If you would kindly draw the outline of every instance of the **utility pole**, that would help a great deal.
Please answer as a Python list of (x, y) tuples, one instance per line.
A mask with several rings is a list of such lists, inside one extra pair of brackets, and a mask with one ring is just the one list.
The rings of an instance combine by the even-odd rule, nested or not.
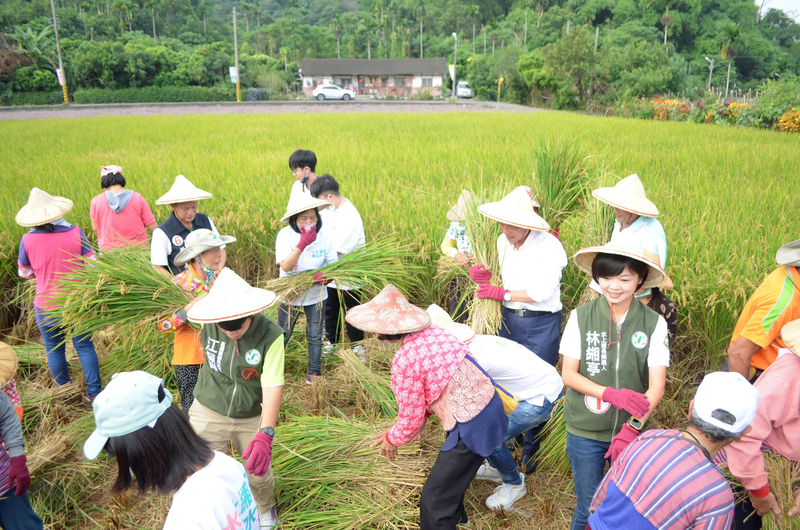
[(711, 88), (711, 83), (715, 60), (707, 57), (704, 58), (709, 62), (709, 71), (708, 90), (712, 89)]
[(526, 6), (525, 16), (524, 37), (524, 47), (527, 53), (528, 50), (527, 43), (527, 39), (528, 19), (528, 15), (527, 8)]
[(457, 100), (456, 82), (457, 62), (457, 33), (452, 33), (454, 40), (454, 61), (452, 85), (453, 96), (454, 100)]
[(596, 26), (596, 32), (594, 46), (594, 53), (596, 56), (598, 46), (599, 32), (599, 26)]
[(234, 5), (233, 10), (233, 17), (234, 39), (235, 57), (236, 79), (236, 89), (237, 103), (241, 102), (241, 91), (239, 69), (238, 41), (237, 36), (237, 32), (236, 9)]
[(570, 33), (571, 21), (572, 20), (568, 20), (567, 23), (566, 29), (566, 33), (568, 34)]
[(64, 104), (69, 105), (68, 93), (65, 70), (63, 65), (58, 28), (58, 22), (55, 7), (54, 0), (50, 0), (53, 19), (54, 31), (56, 41), (60, 75), (58, 77), (61, 84), (64, 97)]

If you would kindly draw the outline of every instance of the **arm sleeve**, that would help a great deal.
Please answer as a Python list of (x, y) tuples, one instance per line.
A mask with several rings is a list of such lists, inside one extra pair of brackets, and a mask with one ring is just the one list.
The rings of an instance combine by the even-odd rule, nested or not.
[(607, 493), (608, 485), (610, 480), (613, 473), (609, 469), (609, 471), (605, 476), (598, 487), (591, 502), (590, 507), (589, 513), (591, 514), (595, 512), (599, 508), (603, 501)]
[[(759, 489), (768, 483), (768, 476), (762, 451), (762, 442), (772, 433), (772, 426), (770, 408), (783, 409), (784, 405), (783, 399), (770, 399), (763, 395), (760, 400), (757, 415), (751, 424), (752, 430), (726, 448), (729, 468), (734, 477), (738, 479), (746, 489), (751, 490)], [(785, 388), (776, 391), (771, 389), (770, 394), (774, 396), (779, 396), (785, 393)]]
[(670, 356), (669, 343), (668, 327), (664, 318), (659, 315), (658, 322), (650, 340), (648, 354), (648, 366), (653, 367), (660, 366), (669, 367)]
[(401, 368), (392, 368), (391, 387), (398, 404), (398, 419), (396, 423), (387, 433), (387, 438), (392, 445), (399, 446), (407, 445), (424, 425), (426, 408), (424, 394), (421, 390), (424, 386), (418, 370), (408, 368), (407, 373), (401, 374)]
[(95, 252), (88, 240), (86, 235), (83, 230), (79, 228), (79, 232), (81, 240), (81, 252), (82, 256), (86, 257), (90, 257), (94, 256)]
[(757, 298), (757, 302), (749, 318), (740, 335), (756, 344), (762, 348), (766, 347), (780, 336), (781, 328), (787, 323), (793, 319), (791, 297), (781, 296), (785, 290), (772, 289), (762, 284), (752, 296)]
[(442, 242), (440, 247), (442, 254), (448, 257), (453, 258), (458, 251), (456, 241), (452, 239), (445, 237)]
[(165, 233), (160, 228), (156, 228), (152, 233), (151, 250), (151, 264), (158, 265), (164, 267), (168, 267), (168, 257), (171, 251), (171, 244)]
[(186, 310), (182, 307), (179, 311), (168, 317), (166, 317), (158, 321), (157, 325), (160, 332), (168, 333), (172, 333), (181, 328), (188, 319)]
[(581, 360), (582, 356), (580, 334), (580, 329), (577, 320), (576, 310), (571, 311), (571, 312), (564, 330), (560, 344), (559, 353), (564, 356), (572, 359)]
[(279, 264), (289, 256), (294, 249), (296, 245), (291, 245), (289, 239), (287, 232), (283, 229), (278, 232), (276, 239), (276, 249), (275, 253), (276, 259), (276, 263)]
[(695, 530), (729, 530), (734, 520), (734, 514), (733, 505), (731, 505), (731, 510), (722, 513), (716, 510), (714, 512), (702, 514), (696, 518), (692, 527)]
[(280, 335), (270, 346), (265, 355), (261, 378), (260, 380), (262, 388), (267, 387), (282, 386), (284, 383), (284, 365), (285, 353), (284, 348), (283, 335)]
[(5, 392), (0, 392), (0, 430), (2, 433), (2, 439), (8, 452), (10, 457), (16, 457), (24, 454), (25, 443), (19, 418), (9, 398)]
[(566, 266), (568, 262), (563, 247), (556, 238), (548, 234), (547, 237), (552, 244), (549, 248), (543, 249), (546, 253), (548, 261), (545, 268), (534, 278), (534, 284), (527, 289), (528, 296), (535, 301), (542, 301), (550, 299), (554, 294), (560, 290), (561, 284), (562, 271)]
[(35, 276), (34, 272), (27, 255), (24, 244), (24, 237), (20, 242), (19, 248), (18, 261), (18, 275), (24, 279), (33, 279)]
[(346, 220), (346, 226), (342, 227), (344, 232), (337, 242), (337, 252), (341, 254), (349, 254), (358, 248), (358, 244), (364, 231), (363, 226), (363, 221), (354, 207), (351, 213)]
[(147, 201), (139, 193), (139, 198), (141, 205), (141, 219), (144, 226), (147, 226), (155, 222), (155, 218), (149, 205)]

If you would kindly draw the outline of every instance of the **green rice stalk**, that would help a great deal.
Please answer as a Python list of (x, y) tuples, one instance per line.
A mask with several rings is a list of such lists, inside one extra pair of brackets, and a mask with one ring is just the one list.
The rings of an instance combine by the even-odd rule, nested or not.
[(566, 450), (566, 441), (567, 435), (566, 424), (563, 416), (564, 402), (563, 398), (556, 402), (550, 419), (546, 424), (541, 434), (541, 443), (537, 455), (540, 466), (544, 469), (548, 469), (552, 470), (554, 474), (565, 476), (571, 474), (571, 468)]
[(456, 282), (461, 295), (458, 308), (470, 306), (474, 289), (470, 288), (472, 283), (468, 273), (468, 269), (464, 268), (453, 259), (447, 256), (440, 256), (437, 262), (437, 272), (434, 278), (435, 286), (436, 290), (445, 293), (445, 298), (442, 307), (448, 310), (451, 283)]
[(348, 349), (339, 351), (339, 356), (343, 362), (342, 366), (338, 369), (346, 373), (349, 379), (360, 387), (362, 396), (366, 397), (368, 401), (374, 403), (379, 411), (381, 418), (390, 419), (397, 417), (398, 411), (397, 401), (391, 389), (389, 373), (383, 372), (374, 372), (362, 362), (352, 350)]

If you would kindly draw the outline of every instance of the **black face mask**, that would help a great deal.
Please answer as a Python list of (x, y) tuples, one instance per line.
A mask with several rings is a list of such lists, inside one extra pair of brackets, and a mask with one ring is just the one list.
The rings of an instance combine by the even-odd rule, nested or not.
[(224, 330), (224, 331), (233, 332), (240, 330), (244, 324), (248, 317), (238, 319), (229, 321), (219, 322), (217, 324), (220, 328)]

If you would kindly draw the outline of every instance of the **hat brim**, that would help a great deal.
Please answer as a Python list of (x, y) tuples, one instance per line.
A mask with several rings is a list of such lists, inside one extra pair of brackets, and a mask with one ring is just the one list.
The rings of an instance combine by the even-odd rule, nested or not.
[(216, 245), (200, 244), (194, 245), (190, 247), (187, 247), (180, 251), (174, 260), (174, 263), (177, 267), (183, 265), (190, 261), (204, 252), (211, 249), (221, 247), (236, 241), (236, 237), (223, 235), (219, 239), (220, 243)]
[(446, 215), (446, 219), (452, 222), (464, 222), (465, 220), (462, 213), (457, 211), (455, 205), (447, 211)]
[(800, 357), (800, 320), (795, 320), (788, 323), (781, 328), (781, 338), (787, 348), (794, 354)]
[(84, 455), (89, 460), (95, 460), (103, 450), (109, 438), (110, 437), (100, 434), (97, 429), (89, 436), (89, 437), (84, 444), (83, 449)]
[(74, 206), (73, 201), (67, 198), (55, 196), (53, 202), (43, 207), (32, 208), (27, 204), (20, 209), (15, 218), (17, 224), (24, 227), (33, 227), (43, 225), (49, 223), (65, 216)]
[(778, 249), (776, 255), (776, 260), (779, 265), (782, 265), (800, 267), (800, 239), (783, 245)]
[(292, 211), (287, 211), (281, 219), (281, 222), (288, 222), (292, 216), (303, 212), (309, 210), (316, 208), (320, 208), (322, 209), (327, 208), (332, 204), (328, 201), (317, 199), (313, 199), (313, 202)]
[(220, 300), (210, 294), (201, 300), (190, 309), (187, 316), (189, 321), (197, 323), (214, 323), (235, 320), (259, 313), (275, 304), (277, 300), (277, 296), (274, 292), (263, 289), (252, 287), (250, 291), (236, 296), (236, 301)]
[(413, 306), (413, 312), (408, 325), (402, 326), (393, 325), (384, 319), (367, 303), (352, 308), (348, 310), (345, 318), (346, 322), (361, 330), (372, 333), (389, 335), (404, 334), (420, 331), (427, 328), (431, 325), (431, 318), (429, 314), (420, 308)]
[(605, 247), (589, 247), (579, 251), (574, 255), (573, 259), (578, 268), (591, 275), (592, 265), (594, 260), (599, 253), (610, 254), (628, 257), (644, 263), (648, 266), (648, 271), (647, 278), (640, 288), (647, 289), (661, 286), (667, 277), (663, 270), (656, 264), (644, 257), (636, 253), (622, 249), (618, 249)]
[(181, 203), (186, 202), (196, 201), (213, 198), (213, 194), (201, 190), (197, 190), (203, 193), (194, 194), (184, 197), (169, 197), (168, 194), (165, 195), (156, 200), (155, 205), (164, 205)]
[(658, 217), (659, 211), (655, 204), (647, 199), (641, 199), (635, 202), (629, 202), (618, 196), (618, 190), (612, 187), (608, 187), (595, 189), (592, 192), (593, 197), (613, 207), (621, 209), (641, 216), (650, 217)]
[(518, 216), (514, 218), (509, 217), (509, 213), (499, 201), (492, 203), (488, 203), (478, 206), (478, 211), (484, 216), (499, 222), (525, 229), (539, 231), (550, 231), (550, 226), (545, 220), (534, 213), (524, 216)]

